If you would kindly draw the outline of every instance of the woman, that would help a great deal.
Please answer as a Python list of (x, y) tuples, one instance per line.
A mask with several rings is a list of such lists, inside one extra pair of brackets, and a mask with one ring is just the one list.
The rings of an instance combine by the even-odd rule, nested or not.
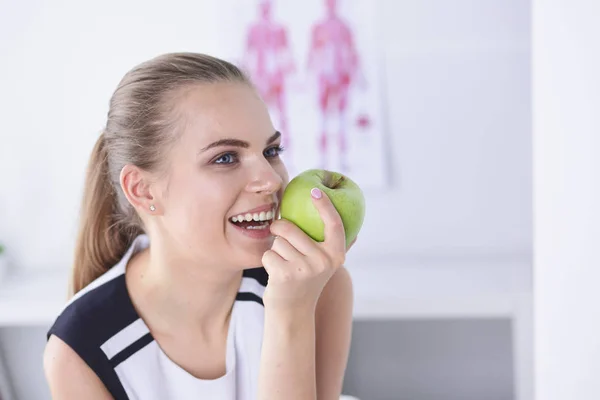
[(314, 188), (311, 199), (325, 223), (326, 240), (317, 244), (292, 223), (275, 219), (288, 174), (279, 156), (281, 136), (273, 127), (266, 108), (247, 78), (235, 65), (202, 54), (180, 53), (161, 56), (137, 66), (124, 77), (111, 99), (106, 128), (96, 143), (88, 169), (72, 281), (74, 295), (50, 329), (43, 364), (54, 400), (136, 399), (278, 399), (339, 399), (350, 344), (352, 312), (352, 288), (349, 274), (342, 265), (346, 254), (343, 223), (326, 195)]

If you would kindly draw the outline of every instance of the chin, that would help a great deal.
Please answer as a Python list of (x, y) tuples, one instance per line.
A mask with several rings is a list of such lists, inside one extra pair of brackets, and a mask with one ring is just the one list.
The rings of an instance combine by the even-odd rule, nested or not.
[(243, 252), (240, 257), (242, 266), (244, 269), (260, 267), (262, 266), (262, 258), (265, 252), (272, 247), (273, 239), (268, 241), (268, 242), (261, 246), (255, 246), (252, 248), (250, 248)]
[(241, 269), (249, 269), (253, 268), (262, 267), (262, 255), (258, 256), (245, 257), (240, 264)]

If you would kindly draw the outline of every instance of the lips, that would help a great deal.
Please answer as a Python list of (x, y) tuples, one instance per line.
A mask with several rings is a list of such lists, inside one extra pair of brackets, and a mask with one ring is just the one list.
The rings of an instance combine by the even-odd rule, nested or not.
[(228, 220), (236, 229), (238, 231), (249, 237), (257, 239), (265, 239), (271, 237), (269, 226), (277, 217), (278, 213), (278, 208), (276, 203), (270, 203), (243, 212), (230, 217)]

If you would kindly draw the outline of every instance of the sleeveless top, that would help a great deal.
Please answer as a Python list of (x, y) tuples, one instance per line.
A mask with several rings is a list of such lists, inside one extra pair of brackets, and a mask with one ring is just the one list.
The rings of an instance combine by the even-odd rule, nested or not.
[(128, 262), (135, 253), (149, 246), (148, 235), (139, 235), (119, 263), (79, 292), (66, 304), (46, 336), (56, 335), (74, 350), (96, 374), (116, 400), (164, 400), (168, 399), (185, 400), (189, 399), (252, 400), (256, 398), (263, 332), (264, 310), (262, 299), (268, 277), (264, 267), (244, 270), (242, 280), (231, 314), (227, 338), (225, 375), (213, 380), (198, 379), (177, 365), (163, 352), (134, 308), (125, 283), (125, 269)]

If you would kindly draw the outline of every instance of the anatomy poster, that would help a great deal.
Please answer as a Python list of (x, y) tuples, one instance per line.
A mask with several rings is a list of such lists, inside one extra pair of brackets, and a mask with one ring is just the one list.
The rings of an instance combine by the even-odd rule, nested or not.
[(249, 75), (268, 106), (274, 126), (283, 134), (284, 159), (291, 176), (310, 168), (324, 168), (345, 173), (364, 187), (382, 187), (387, 183), (386, 168), (385, 134), (382, 63), (377, 27), (376, 2), (368, 0), (221, 0), (220, 5), (220, 26), (224, 27), (220, 42), (220, 56), (243, 68)]

